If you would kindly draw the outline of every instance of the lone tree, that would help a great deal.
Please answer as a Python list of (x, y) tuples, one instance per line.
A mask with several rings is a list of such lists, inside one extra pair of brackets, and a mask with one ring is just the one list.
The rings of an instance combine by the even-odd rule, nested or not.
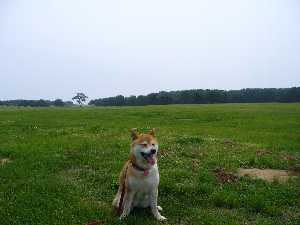
[(78, 93), (72, 98), (73, 102), (75, 100), (81, 107), (83, 103), (86, 102), (86, 101), (88, 97), (89, 96), (87, 96), (83, 93)]

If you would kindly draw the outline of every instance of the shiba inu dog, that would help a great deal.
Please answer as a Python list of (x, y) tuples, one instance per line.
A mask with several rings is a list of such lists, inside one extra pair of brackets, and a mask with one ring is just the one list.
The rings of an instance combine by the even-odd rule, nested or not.
[(132, 129), (131, 132), (132, 141), (130, 155), (130, 159), (125, 164), (120, 174), (119, 181), (119, 189), (113, 201), (113, 205), (118, 211), (121, 219), (126, 217), (134, 207), (138, 207), (145, 208), (150, 207), (155, 218), (160, 221), (166, 220), (166, 218), (160, 214), (161, 208), (157, 203), (159, 179), (159, 173), (157, 163), (158, 143), (155, 137), (155, 131), (153, 128), (148, 134), (139, 134), (136, 129)]

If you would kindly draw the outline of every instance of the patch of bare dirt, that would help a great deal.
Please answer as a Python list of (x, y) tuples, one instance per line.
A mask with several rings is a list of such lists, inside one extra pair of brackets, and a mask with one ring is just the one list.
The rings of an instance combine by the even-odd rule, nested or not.
[(288, 154), (286, 154), (281, 157), (283, 160), (290, 161), (295, 161), (300, 159), (296, 156)]
[(234, 141), (233, 143), (233, 141), (229, 139), (225, 139), (223, 142), (223, 144), (227, 146), (234, 147), (236, 145)]
[(259, 156), (268, 155), (272, 154), (272, 151), (264, 149), (259, 149), (256, 151), (256, 155)]
[(200, 163), (197, 159), (193, 159), (195, 160), (192, 160), (192, 169), (194, 172), (198, 170), (200, 166)]
[(300, 173), (300, 164), (295, 164), (297, 165), (294, 165), (292, 169), (291, 168), (292, 171)]
[(216, 177), (219, 183), (223, 184), (228, 183), (232, 183), (237, 181), (238, 177), (234, 174), (230, 172), (225, 171), (224, 168), (218, 168), (214, 170)]
[(267, 169), (259, 169), (255, 168), (251, 169), (244, 169), (240, 168), (238, 172), (238, 176), (247, 176), (256, 179), (262, 179), (268, 182), (272, 182), (277, 181), (280, 183), (284, 183), (288, 181), (291, 177), (292, 178), (300, 177), (300, 173), (296, 171), (283, 170)]
[(104, 221), (96, 220), (91, 222), (90, 222), (87, 224), (85, 225), (95, 225), (104, 224)]
[(0, 165), (3, 165), (10, 162), (12, 161), (8, 158), (0, 158)]

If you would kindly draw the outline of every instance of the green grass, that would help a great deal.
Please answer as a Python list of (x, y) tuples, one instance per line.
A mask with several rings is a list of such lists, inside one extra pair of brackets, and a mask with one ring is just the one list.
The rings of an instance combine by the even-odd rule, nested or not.
[[(135, 210), (124, 222), (119, 222), (110, 204), (117, 190), (118, 176), (124, 162), (128, 157), (130, 141), (129, 128), (137, 127), (143, 132), (153, 127), (158, 128), (158, 137), (160, 144), (160, 156), (159, 163), (161, 178), (159, 190), (159, 203), (164, 209), (162, 214), (168, 218), (168, 224), (213, 224), (300, 224), (300, 180), (292, 180), (285, 184), (271, 183), (243, 178), (234, 183), (219, 184), (215, 176), (214, 169), (223, 167), (227, 171), (235, 172), (239, 167), (253, 168), (293, 169), (300, 163), (300, 104), (217, 104), (215, 105), (175, 105), (165, 106), (90, 108), (0, 108), (0, 158), (10, 158), (11, 162), (0, 166), (0, 225), (43, 224), (85, 224), (93, 220), (101, 220), (106, 224), (158, 224), (147, 210)], [(255, 152), (264, 148), (270, 153), (259, 156)]]

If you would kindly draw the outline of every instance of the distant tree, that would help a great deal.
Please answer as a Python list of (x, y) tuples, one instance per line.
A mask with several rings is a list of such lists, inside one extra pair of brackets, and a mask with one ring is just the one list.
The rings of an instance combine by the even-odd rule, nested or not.
[(147, 96), (140, 95), (138, 96), (137, 96), (136, 100), (136, 104), (139, 105), (147, 105)]
[(156, 97), (157, 101), (157, 104), (163, 105), (168, 104), (172, 104), (172, 97), (170, 93), (165, 91), (161, 91), (161, 93), (160, 91)]
[(136, 96), (135, 95), (131, 95), (131, 96), (125, 98), (125, 105), (133, 105), (131, 106), (136, 105)]
[(114, 100), (115, 100), (115, 105), (120, 106), (124, 105), (125, 103), (125, 99), (123, 95), (120, 95), (116, 96)]
[(71, 101), (67, 101), (63, 103), (66, 105), (64, 106), (73, 106), (73, 102)]
[(159, 93), (151, 93), (147, 95), (148, 103), (148, 104), (152, 104), (153, 105), (158, 104), (158, 98), (157, 100), (158, 94)]
[(287, 102), (299, 102), (300, 100), (300, 87), (293, 87), (289, 89), (286, 92), (286, 96), (283, 98), (285, 98), (284, 101)]
[(87, 96), (83, 93), (78, 93), (72, 98), (73, 102), (75, 100), (81, 107), (83, 103), (86, 102), (86, 101), (88, 97), (89, 96)]
[(47, 107), (51, 105), (51, 102), (49, 100), (45, 100), (41, 99), (40, 100), (34, 101), (33, 100), (30, 106), (39, 107)]
[(56, 99), (53, 103), (54, 106), (60, 107), (65, 106), (65, 103), (60, 99)]

